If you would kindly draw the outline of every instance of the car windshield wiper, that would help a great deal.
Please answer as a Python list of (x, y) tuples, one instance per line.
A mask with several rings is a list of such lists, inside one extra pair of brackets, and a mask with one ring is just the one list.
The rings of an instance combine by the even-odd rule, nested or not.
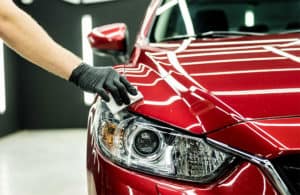
[(250, 32), (232, 31), (210, 31), (206, 32), (194, 35), (181, 35), (164, 38), (164, 39), (159, 42), (178, 40), (192, 38), (215, 38), (233, 36), (258, 36), (265, 35), (265, 33), (256, 33)]
[(299, 33), (300, 31), (300, 29), (294, 29), (292, 30), (288, 30), (280, 32), (279, 34), (284, 34), (295, 33)]
[(199, 38), (201, 38), (201, 36), (205, 37), (209, 37), (209, 36), (214, 37), (218, 37), (221, 36), (219, 37), (233, 36), (231, 35), (236, 36), (258, 36), (265, 35), (265, 33), (248, 32), (238, 31), (210, 31), (202, 33), (201, 33)]

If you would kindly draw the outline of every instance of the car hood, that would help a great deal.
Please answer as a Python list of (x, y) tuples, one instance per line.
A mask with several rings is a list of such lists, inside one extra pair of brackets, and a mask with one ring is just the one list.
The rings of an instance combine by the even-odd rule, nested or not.
[(249, 121), (228, 127), (223, 129), (219, 131), (216, 131), (208, 135), (208, 137), (214, 140), (219, 142), (224, 143), (234, 148), (262, 157), (270, 159), (289, 154), (295, 153), (299, 153), (300, 149), (299, 139), (300, 117), (291, 117), (289, 118), (278, 118), (257, 120), (253, 121)]
[(300, 105), (297, 100), (300, 100), (300, 45), (299, 34), (288, 34), (284, 35), (276, 35), (254, 36), (234, 38), (224, 38), (201, 40), (188, 39), (177, 42), (150, 44), (150, 49), (137, 48), (133, 56), (133, 63), (126, 68), (126, 76), (144, 94), (144, 100), (131, 107), (133, 111), (191, 132), (200, 134), (225, 127), (242, 121), (278, 117), (300, 116)]

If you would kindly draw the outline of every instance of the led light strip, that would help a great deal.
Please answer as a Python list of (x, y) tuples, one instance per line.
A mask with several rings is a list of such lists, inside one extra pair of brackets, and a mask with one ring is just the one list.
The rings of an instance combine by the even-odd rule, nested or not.
[(33, 3), (35, 1), (33, 0), (21, 0), (22, 3), (28, 5)]
[(253, 11), (251, 10), (247, 10), (245, 13), (245, 25), (248, 27), (253, 27), (255, 24), (255, 16)]
[[(94, 65), (94, 59), (93, 52), (88, 41), (88, 37), (87, 39), (88, 34), (92, 31), (92, 16), (88, 14), (87, 15), (83, 15), (81, 20), (82, 34), (82, 55), (83, 61), (92, 66)], [(85, 105), (91, 105), (94, 99), (95, 95), (91, 93), (84, 92), (84, 101)]]
[(0, 114), (4, 114), (6, 110), (6, 96), (5, 79), (5, 75), (4, 58), (4, 44), (2, 40), (0, 40)]

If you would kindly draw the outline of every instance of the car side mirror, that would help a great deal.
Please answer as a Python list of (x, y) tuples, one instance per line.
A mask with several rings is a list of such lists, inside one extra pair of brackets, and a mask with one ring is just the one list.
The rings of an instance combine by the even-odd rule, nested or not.
[(117, 63), (125, 63), (128, 57), (128, 50), (127, 52), (129, 45), (128, 36), (128, 32), (126, 24), (122, 23), (113, 23), (115, 24), (111, 24), (98, 27), (94, 28), (90, 34), (88, 36), (89, 42), (91, 46), (93, 49), (94, 53), (101, 56), (111, 56), (115, 59)]

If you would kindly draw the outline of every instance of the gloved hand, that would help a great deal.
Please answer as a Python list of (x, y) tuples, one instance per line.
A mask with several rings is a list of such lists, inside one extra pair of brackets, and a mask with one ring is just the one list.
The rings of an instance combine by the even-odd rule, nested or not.
[(131, 103), (127, 93), (128, 92), (133, 95), (137, 95), (137, 91), (125, 78), (118, 74), (115, 70), (110, 67), (93, 67), (83, 63), (75, 68), (72, 73), (69, 79), (72, 82), (83, 90), (88, 92), (97, 93), (101, 96), (104, 101), (109, 101), (108, 91), (110, 92), (118, 105), (122, 105), (123, 103), (127, 104)]

